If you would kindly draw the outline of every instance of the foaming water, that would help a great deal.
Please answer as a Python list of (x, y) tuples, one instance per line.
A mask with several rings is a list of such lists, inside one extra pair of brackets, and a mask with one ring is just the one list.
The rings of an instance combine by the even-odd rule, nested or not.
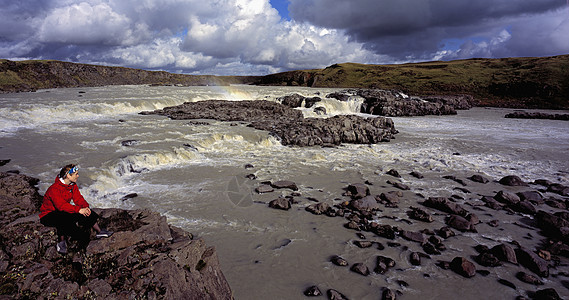
[[(139, 111), (152, 110), (187, 102), (213, 99), (278, 101), (279, 97), (292, 93), (323, 98), (311, 108), (299, 108), (306, 117), (327, 117), (340, 114), (359, 114), (361, 99), (354, 97), (344, 102), (324, 97), (338, 89), (314, 89), (298, 87), (265, 87), (243, 86), (217, 87), (172, 87), (118, 86), (94, 88), (45, 90), (36, 93), (0, 94), (0, 158), (13, 160), (3, 170), (17, 169), (26, 174), (40, 178), (40, 193), (45, 192), (62, 166), (70, 162), (79, 163), (81, 167), (79, 187), (94, 207), (149, 208), (166, 215), (171, 223), (192, 232), (217, 248), (225, 274), (238, 299), (287, 299), (302, 298), (301, 291), (311, 283), (321, 283), (321, 289), (332, 288), (350, 292), (351, 297), (357, 299), (377, 299), (377, 286), (403, 290), (403, 299), (426, 298), (448, 298), (457, 293), (466, 293), (480, 285), (497, 286), (490, 279), (479, 276), (473, 281), (460, 281), (429, 263), (419, 267), (407, 264), (408, 251), (421, 251), (420, 247), (407, 249), (387, 248), (380, 255), (402, 258), (398, 268), (405, 271), (361, 278), (349, 271), (332, 265), (327, 258), (333, 255), (342, 255), (350, 261), (374, 265), (379, 250), (355, 248), (353, 232), (343, 228), (344, 219), (312, 215), (303, 211), (312, 199), (333, 204), (343, 200), (344, 189), (349, 183), (370, 181), (373, 195), (392, 189), (385, 174), (389, 169), (397, 169), (402, 175), (417, 170), (425, 175), (424, 180), (404, 175), (400, 181), (413, 187), (402, 201), (401, 208), (386, 209), (385, 214), (394, 218), (379, 217), (376, 221), (409, 230), (436, 229), (445, 225), (441, 222), (419, 225), (406, 223), (406, 207), (417, 206), (415, 192), (427, 197), (458, 195), (466, 199), (474, 197), (456, 189), (454, 182), (440, 177), (449, 174), (464, 178), (477, 172), (494, 179), (513, 174), (529, 181), (541, 178), (562, 183), (569, 183), (569, 123), (564, 121), (503, 119), (504, 115), (513, 110), (476, 108), (450, 116), (393, 118), (398, 133), (394, 141), (372, 145), (344, 145), (334, 148), (306, 147), (285, 147), (266, 132), (253, 129), (241, 122), (170, 120), (161, 116), (139, 115)], [(499, 234), (482, 226), (478, 235), (462, 235), (446, 246), (454, 253), (469, 251), (468, 244), (524, 240), (528, 233), (516, 227), (517, 215), (503, 215), (501, 219), (504, 232)], [(299, 202), (292, 211), (284, 212), (267, 208), (267, 201), (292, 194), (288, 189), (259, 195), (253, 191), (261, 181), (292, 180), (299, 186)], [(514, 290), (488, 289), (480, 298), (498, 298), (516, 294)], [(454, 290), (437, 290), (435, 282), (450, 279)], [(495, 191), (476, 184), (479, 193), (490, 194)], [(326, 115), (318, 114), (314, 108), (325, 108)], [(400, 287), (398, 279), (409, 283), (409, 287)], [(510, 276), (496, 268), (496, 276)], [(139, 194), (134, 198), (122, 198), (133, 193)]]

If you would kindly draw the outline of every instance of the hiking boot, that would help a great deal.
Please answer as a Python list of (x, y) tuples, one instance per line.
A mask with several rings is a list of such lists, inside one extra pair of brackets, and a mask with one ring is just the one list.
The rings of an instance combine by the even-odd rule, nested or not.
[(65, 240), (62, 241), (56, 244), (57, 253), (58, 251), (61, 254), (67, 254), (67, 245)]
[(110, 237), (113, 233), (112, 231), (108, 231), (108, 230), (103, 229), (98, 233), (96, 234), (96, 238), (106, 238)]

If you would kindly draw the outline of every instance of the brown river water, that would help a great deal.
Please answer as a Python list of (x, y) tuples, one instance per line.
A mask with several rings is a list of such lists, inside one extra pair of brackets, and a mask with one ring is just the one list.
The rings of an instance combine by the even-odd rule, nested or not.
[[(34, 93), (0, 94), (0, 159), (12, 159), (1, 171), (15, 170), (40, 179), (40, 192), (44, 193), (62, 166), (71, 162), (80, 164), (79, 190), (94, 207), (149, 208), (167, 216), (169, 222), (190, 232), (216, 247), (224, 273), (237, 299), (304, 299), (303, 290), (316, 284), (324, 294), (329, 289), (336, 289), (351, 299), (380, 299), (382, 288), (400, 291), (399, 299), (513, 299), (530, 291), (552, 287), (563, 297), (569, 298), (569, 278), (559, 272), (567, 271), (567, 258), (539, 288), (520, 281), (514, 276), (518, 271), (532, 272), (521, 266), (509, 265), (492, 268), (476, 265), (478, 270), (489, 270), (488, 276), (477, 275), (468, 279), (435, 265), (439, 260), (448, 261), (460, 255), (469, 259), (478, 254), (473, 247), (480, 244), (489, 246), (516, 241), (533, 250), (543, 239), (536, 229), (523, 224), (531, 224), (531, 216), (492, 210), (483, 206), (481, 195), (493, 196), (499, 190), (520, 191), (538, 189), (535, 185), (521, 188), (506, 187), (494, 182), (507, 175), (517, 175), (527, 182), (542, 179), (569, 185), (569, 121), (504, 119), (510, 109), (476, 108), (450, 116), (392, 118), (399, 133), (392, 142), (373, 145), (344, 145), (334, 148), (306, 147), (285, 147), (267, 133), (250, 128), (246, 124), (199, 120), (207, 123), (171, 120), (160, 116), (144, 116), (137, 113), (193, 101), (213, 99), (238, 100), (271, 100), (295, 92), (308, 96), (323, 96), (338, 89), (239, 86), (223, 87), (173, 87), (115, 86), (92, 88), (42, 90)], [(428, 208), (435, 220), (432, 224), (411, 220), (407, 215), (410, 206), (421, 207), (422, 197), (458, 197), (457, 202), (480, 218), (476, 233), (461, 233), (444, 241), (447, 251), (423, 260), (420, 266), (412, 266), (407, 259), (412, 251), (423, 251), (419, 244), (401, 239), (390, 240), (362, 231), (367, 240), (383, 243), (385, 249), (356, 247), (353, 242), (360, 239), (355, 231), (344, 228), (347, 219), (313, 215), (304, 209), (316, 200), (334, 205), (350, 199), (342, 194), (348, 184), (367, 182), (373, 195), (398, 190), (386, 181), (399, 181), (409, 186), (397, 208), (382, 208), (373, 221), (411, 231), (444, 227), (444, 213)], [(262, 181), (292, 180), (300, 187), (292, 209), (285, 211), (268, 208), (268, 201), (294, 193), (286, 189), (259, 195), (254, 190)], [(315, 106), (324, 106), (329, 114), (357, 114), (361, 100), (355, 98), (344, 103), (326, 98)], [(350, 263), (365, 263), (373, 272), (367, 277), (330, 263), (332, 255), (340, 255)], [(378, 254), (396, 260), (396, 266), (384, 274), (373, 273)], [(454, 188), (463, 186), (443, 177), (450, 174), (464, 180), (471, 194)], [(475, 183), (465, 178), (478, 173), (494, 181), (487, 184)], [(384, 173), (396, 169), (403, 176), (400, 180)], [(426, 178), (420, 179), (408, 175), (412, 170), (422, 173)], [(514, 283), (515, 289), (499, 283), (499, 278)], [(304, 109), (305, 117), (317, 117), (312, 110)], [(498, 228), (486, 225), (491, 220), (499, 220)], [(137, 193), (138, 197), (122, 200), (129, 193)], [(558, 210), (542, 205), (538, 208), (552, 212)], [(246, 179), (252, 173), (257, 179)], [(389, 241), (401, 244), (388, 246)], [(545, 197), (560, 197), (549, 193)]]

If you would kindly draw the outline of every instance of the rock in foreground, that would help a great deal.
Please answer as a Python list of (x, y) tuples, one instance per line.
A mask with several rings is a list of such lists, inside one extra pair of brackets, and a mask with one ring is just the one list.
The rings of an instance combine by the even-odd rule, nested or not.
[(96, 298), (153, 299), (232, 299), (232, 292), (220, 268), (215, 249), (206, 245), (202, 239), (192, 239), (192, 235), (179, 228), (167, 224), (166, 218), (148, 210), (95, 209), (101, 216), (100, 224), (116, 232), (110, 238), (91, 241), (87, 249), (80, 250), (71, 242), (69, 254), (61, 255), (55, 250), (56, 233), (54, 228), (44, 226), (39, 222), (38, 209), (41, 199), (35, 186), (37, 180), (23, 175), (0, 173), (0, 205), (2, 229), (0, 233), (0, 283), (2, 294), (17, 299), (55, 298), (86, 299)]

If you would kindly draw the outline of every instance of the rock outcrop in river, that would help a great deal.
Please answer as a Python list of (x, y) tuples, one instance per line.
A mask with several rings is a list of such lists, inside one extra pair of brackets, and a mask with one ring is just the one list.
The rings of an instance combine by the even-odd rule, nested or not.
[(315, 118), (304, 118), (302, 112), (276, 102), (264, 101), (237, 101), (210, 100), (197, 102), (188, 102), (178, 106), (170, 107), (150, 112), (143, 112), (142, 114), (155, 114), (167, 116), (175, 120), (196, 119), (212, 119), (224, 121), (237, 121), (250, 122), (249, 126), (261, 130), (268, 131), (279, 139), (283, 145), (309, 146), (320, 145), (336, 145), (343, 143), (369, 144), (389, 141), (397, 132), (391, 119), (382, 117), (372, 118), (367, 118), (351, 115), (335, 116), (327, 119)]
[(100, 224), (114, 231), (114, 235), (107, 239), (92, 240), (86, 249), (77, 250), (72, 242), (69, 254), (61, 255), (55, 249), (56, 233), (54, 228), (44, 226), (39, 222), (38, 209), (42, 198), (38, 193), (36, 186), (38, 180), (27, 176), (1, 172), (0, 177), (0, 298), (8, 297), (12, 299), (218, 299), (232, 299), (232, 292), (221, 270), (215, 249), (206, 245), (202, 239), (193, 239), (191, 234), (168, 224), (166, 218), (148, 210), (95, 209), (101, 216)]

